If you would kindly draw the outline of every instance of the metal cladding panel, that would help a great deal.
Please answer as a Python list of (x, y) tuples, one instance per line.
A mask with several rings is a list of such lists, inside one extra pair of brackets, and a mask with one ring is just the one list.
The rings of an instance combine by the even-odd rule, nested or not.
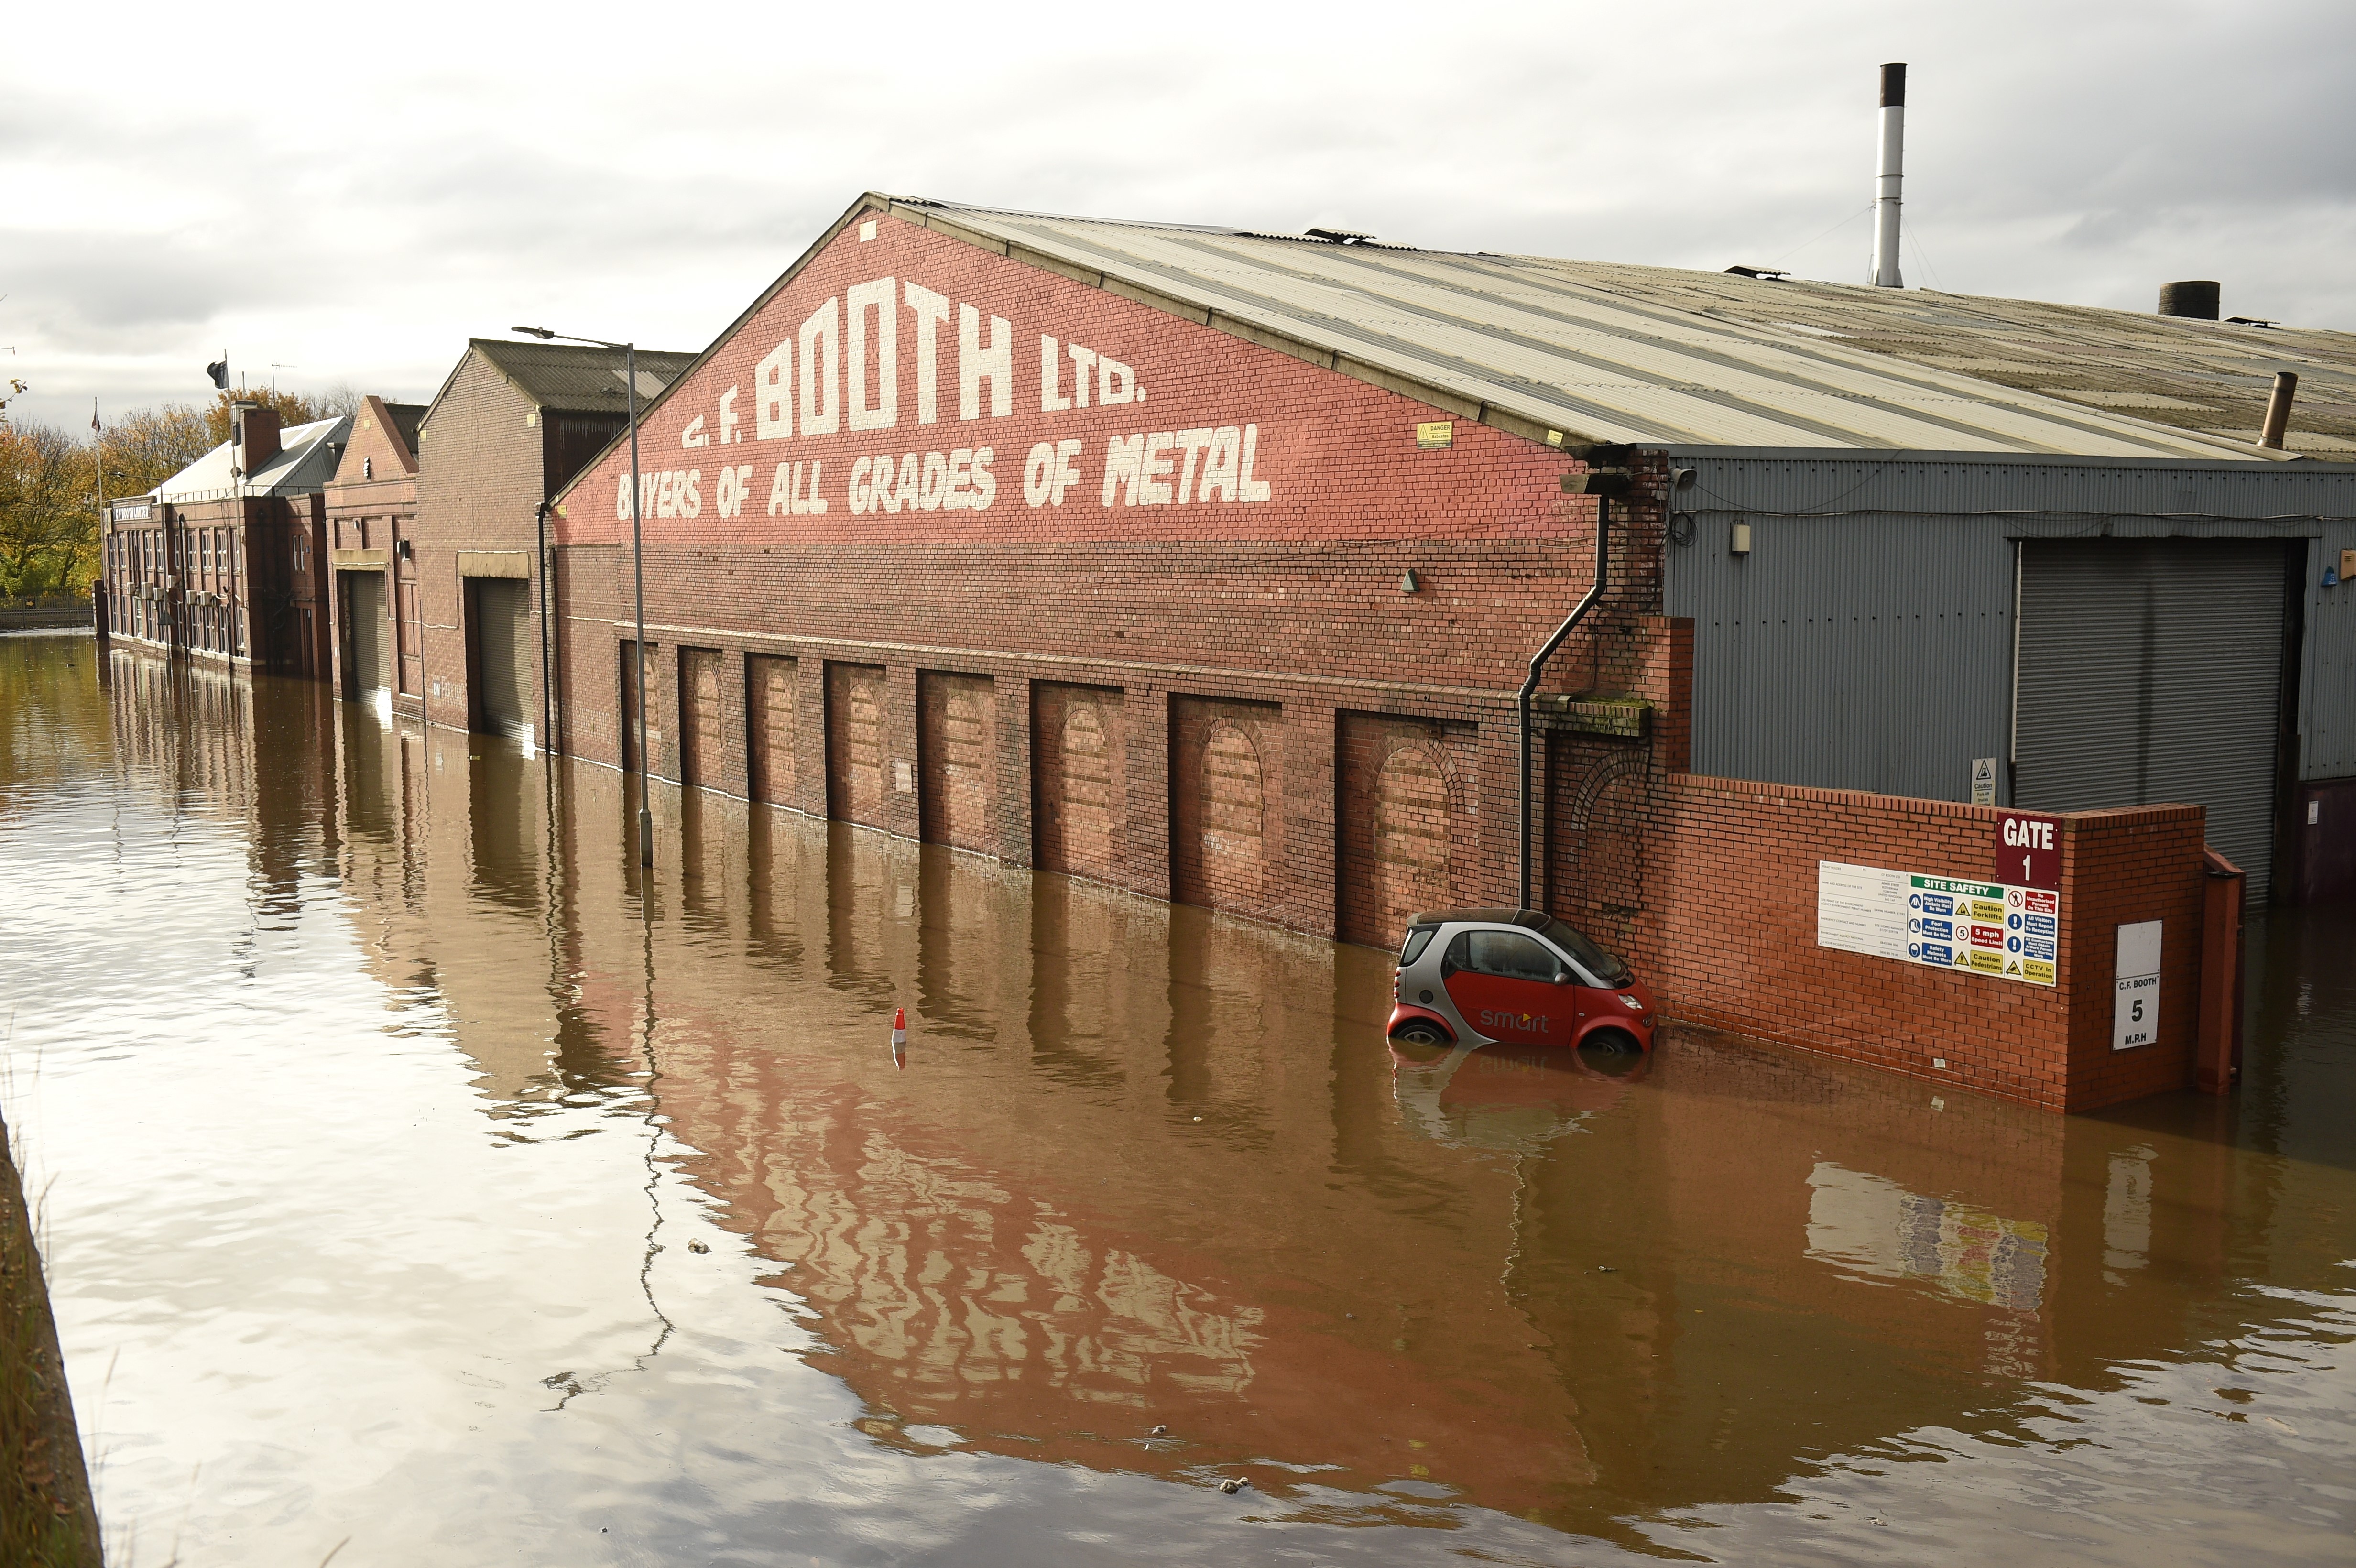
[[(2272, 539), (2306, 554), (2299, 662), (2302, 778), (2356, 776), (2356, 587), (2322, 589), (2322, 569), (2356, 544), (2356, 471), (2335, 466), (2091, 463), (1941, 453), (1842, 454), (1672, 447), (1670, 462), (1693, 473), (1671, 504), (1693, 519), (1692, 544), (1665, 547), (1664, 609), (1695, 620), (1694, 767), (1700, 772), (1784, 783), (1968, 799), (1970, 758), (2009, 754), (2015, 552), (2023, 539)], [(1746, 559), (1728, 551), (1734, 521), (1750, 521), (1755, 547)]]
[[(1108, 222), (894, 200), (894, 213), (929, 218), (1194, 310), (1210, 313), (1427, 386), (1442, 398), (1590, 438), (1831, 448), (1932, 449), (2267, 462), (2244, 443), (1987, 379), (1845, 339), (1848, 331), (1744, 315), (1735, 307), (1756, 293), (1730, 277), (1519, 257), (1456, 254), (1163, 225)], [(1879, 323), (1884, 291), (1809, 288), (1788, 297), (1836, 302), (1861, 322)]]
[(1693, 767), (1698, 773), (1933, 798), (1968, 799), (1973, 759), (2002, 756), (2008, 723), (2011, 626), (2010, 551), (2000, 536), (1982, 541), (1972, 528), (1884, 517), (1753, 521), (1753, 549), (1747, 559), (1730, 555), (1731, 517), (1700, 517), (1693, 545), (1672, 549), (1669, 613), (1692, 616), (1695, 625)]
[(2059, 811), (2187, 801), (2207, 807), (2206, 839), (2247, 872), (2250, 899), (2264, 903), (2270, 885), (2287, 545), (2277, 540), (2030, 540), (2022, 547), (2015, 790), (2019, 805)]

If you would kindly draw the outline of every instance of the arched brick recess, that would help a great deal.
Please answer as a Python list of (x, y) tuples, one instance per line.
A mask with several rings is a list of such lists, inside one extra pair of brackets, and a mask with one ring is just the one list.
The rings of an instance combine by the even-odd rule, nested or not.
[(1282, 879), (1281, 710), (1275, 706), (1177, 697), (1172, 702), (1172, 866), (1175, 901), (1271, 919), (1283, 918), (1271, 891)]
[(1337, 926), (1344, 939), (1385, 947), (1395, 946), (1410, 914), (1463, 901), (1471, 868), (1478, 862), (1473, 728), (1385, 715), (1340, 714), (1337, 884)]
[(1633, 934), (1634, 921), (1644, 909), (1651, 793), (1649, 752), (1640, 748), (1622, 745), (1600, 751), (1582, 745), (1555, 755), (1556, 776), (1570, 785), (1557, 795), (1558, 813), (1549, 834), (1554, 845), (1549, 908), (1610, 944), (1625, 946)]
[(1110, 880), (1119, 869), (1121, 831), (1125, 812), (1122, 694), (1117, 689), (1038, 683), (1033, 695), (1034, 776), (1037, 863), (1042, 869)]
[(919, 816), (922, 838), (985, 852), (992, 848), (991, 813), (996, 758), (995, 701), (992, 681), (985, 677), (920, 671), (918, 677)]
[(830, 816), (873, 827), (888, 827), (885, 812), (886, 707), (885, 669), (879, 666), (829, 663), (826, 667), (826, 751)]

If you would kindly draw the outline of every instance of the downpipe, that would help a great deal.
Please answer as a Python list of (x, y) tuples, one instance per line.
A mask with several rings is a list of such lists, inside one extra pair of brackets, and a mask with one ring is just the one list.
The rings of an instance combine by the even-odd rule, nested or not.
[[(1596, 469), (1562, 476), (1561, 487), (1568, 494), (1593, 496), (1597, 500), (1597, 531), (1593, 581), (1590, 590), (1529, 661), (1528, 674), (1518, 693), (1519, 730), (1519, 908), (1533, 909), (1531, 703), (1546, 665), (1566, 639), (1600, 602), (1607, 585), (1611, 501), (1627, 494), (1630, 486), (1629, 470), (1620, 467)], [(1609, 453), (1623, 457), (1627, 449), (1618, 447)], [(1603, 449), (1596, 449), (1597, 457), (1607, 455)]]

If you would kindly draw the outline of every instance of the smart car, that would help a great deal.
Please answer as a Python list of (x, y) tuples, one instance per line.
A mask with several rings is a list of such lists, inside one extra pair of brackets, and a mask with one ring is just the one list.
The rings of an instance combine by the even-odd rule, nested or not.
[(1580, 1047), (1586, 1045), (1649, 1051), (1655, 1040), (1656, 1009), (1653, 996), (1623, 961), (1565, 922), (1537, 910), (1463, 909), (1413, 915), (1400, 951), (1388, 1036), (1395, 1040), (1423, 1044)]

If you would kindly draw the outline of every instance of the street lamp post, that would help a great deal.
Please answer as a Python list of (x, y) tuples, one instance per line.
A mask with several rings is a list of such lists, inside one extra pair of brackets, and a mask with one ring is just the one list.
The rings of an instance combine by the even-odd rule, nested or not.
[(647, 737), (648, 667), (645, 632), (643, 553), (640, 512), (641, 493), (634, 343), (617, 343), (562, 334), (542, 327), (517, 326), (510, 330), (545, 340), (562, 339), (625, 352), (630, 457), (630, 517), (632, 526), (637, 630), (635, 642), (637, 755), (639, 792), (638, 846), (641, 867), (653, 866), (653, 831), (650, 808)]

